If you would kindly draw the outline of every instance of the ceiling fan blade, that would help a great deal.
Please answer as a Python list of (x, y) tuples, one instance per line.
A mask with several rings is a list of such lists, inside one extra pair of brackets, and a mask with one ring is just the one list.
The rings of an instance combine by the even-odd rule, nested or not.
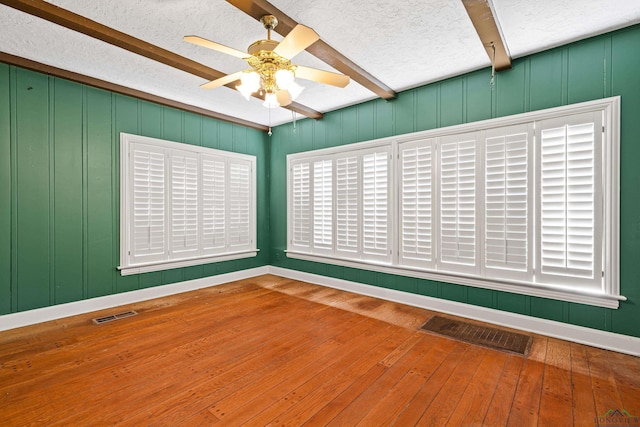
[(227, 84), (240, 79), (244, 71), (240, 71), (235, 73), (227, 75), (204, 84), (199, 87), (206, 89), (213, 89)]
[(303, 79), (315, 81), (321, 83), (343, 88), (349, 84), (350, 80), (349, 76), (341, 74), (322, 70), (303, 66), (297, 66), (295, 72), (295, 76)]
[(289, 33), (278, 45), (274, 50), (274, 52), (283, 57), (290, 59), (312, 44), (320, 38), (318, 34), (312, 29), (301, 24), (296, 25)]
[(291, 104), (292, 100), (291, 96), (287, 90), (279, 90), (276, 94), (277, 100), (281, 107), (287, 106), (287, 105)]
[(218, 51), (223, 53), (243, 59), (247, 58), (250, 56), (248, 53), (240, 51), (230, 47), (208, 40), (198, 36), (184, 36), (183, 39), (188, 42), (204, 47)]

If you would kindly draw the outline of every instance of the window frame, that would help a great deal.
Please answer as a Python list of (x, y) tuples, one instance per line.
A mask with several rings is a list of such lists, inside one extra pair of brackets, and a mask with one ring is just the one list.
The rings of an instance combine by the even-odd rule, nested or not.
[[(120, 263), (117, 268), (123, 276), (128, 275), (251, 257), (256, 256), (258, 251), (256, 229), (257, 214), (256, 195), (256, 156), (242, 154), (133, 134), (120, 133)], [(164, 216), (163, 253), (147, 257), (135, 254), (133, 250), (135, 236), (133, 232), (133, 186), (134, 163), (131, 158), (133, 151), (140, 146), (164, 155), (163, 173), (164, 185), (163, 214)], [(185, 251), (173, 250), (173, 240), (175, 236), (173, 228), (173, 205), (175, 195), (172, 191), (174, 166), (173, 157), (195, 159), (197, 181), (196, 248)], [(203, 175), (204, 161), (224, 163), (224, 213), (226, 233), (224, 246), (205, 247), (203, 232), (204, 220)], [(243, 165), (244, 170), (248, 172), (246, 200), (241, 200), (247, 213), (246, 240), (242, 245), (233, 245), (229, 236), (230, 206), (229, 202), (231, 165)]]
[[(445, 282), (611, 308), (617, 308), (626, 298), (620, 294), (619, 283), (619, 140), (620, 96), (493, 119), (408, 134), (324, 149), (287, 155), (287, 220), (290, 214), (291, 163), (307, 157), (312, 163), (314, 156), (339, 156), (345, 153), (386, 145), (393, 154), (391, 165), (392, 194), (390, 200), (393, 206), (390, 232), (393, 251), (390, 262), (371, 261), (346, 258), (341, 254), (328, 251), (322, 254), (315, 254), (291, 246), (291, 221), (288, 221), (287, 248), (286, 253), (287, 257)], [(529, 272), (522, 274), (506, 274), (495, 278), (500, 269), (485, 268), (486, 259), (484, 254), (485, 236), (484, 224), (478, 224), (478, 209), (483, 210), (480, 218), (484, 221), (484, 200), (476, 204), (476, 222), (480, 229), (476, 231), (479, 265), (466, 271), (445, 271), (421, 266), (419, 262), (411, 262), (401, 265), (401, 180), (400, 153), (403, 145), (408, 146), (422, 140), (436, 140), (435, 144), (464, 133), (474, 133), (482, 138), (477, 145), (476, 164), (481, 170), (483, 181), (475, 197), (482, 199), (486, 196), (484, 185), (485, 173), (484, 169), (486, 137), (493, 129), (527, 125), (536, 126), (543, 121), (556, 119), (561, 117), (594, 112), (602, 115), (603, 138), (595, 156), (602, 156), (597, 192), (602, 188), (603, 193), (597, 197), (602, 199), (602, 233), (596, 237), (596, 246), (601, 249), (602, 284), (596, 289), (583, 286), (577, 288), (568, 281), (553, 284), (533, 282), (527, 278)], [(527, 231), (529, 258), (526, 264), (531, 265), (531, 274), (539, 274), (539, 249), (532, 245), (539, 237), (538, 210), (531, 201), (539, 202), (539, 189), (536, 181), (527, 186), (533, 189), (533, 194), (527, 194), (529, 222), (533, 228)], [(527, 166), (530, 179), (538, 181), (539, 142), (535, 139), (527, 142), (533, 157)], [(440, 241), (439, 207), (434, 207), (432, 229), (432, 244), (435, 249)], [(438, 177), (439, 171), (432, 172), (435, 179), (432, 183), (434, 190), (432, 204), (440, 204), (440, 183)], [(440, 160), (441, 150), (438, 146), (432, 158), (437, 165)], [(532, 135), (537, 138), (540, 130), (535, 128)], [(440, 256), (438, 248), (436, 254)]]

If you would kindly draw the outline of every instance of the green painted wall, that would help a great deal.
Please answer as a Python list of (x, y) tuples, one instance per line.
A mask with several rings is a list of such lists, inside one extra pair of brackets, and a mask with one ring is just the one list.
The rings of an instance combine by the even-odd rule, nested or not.
[[(271, 217), (272, 265), (393, 289), (543, 318), (632, 336), (640, 337), (640, 229), (640, 119), (640, 25), (568, 45), (514, 61), (513, 69), (497, 74), (494, 89), (489, 86), (490, 70), (486, 69), (404, 92), (395, 101), (376, 100), (326, 114), (322, 121), (303, 120), (297, 122), (295, 132), (291, 123), (274, 129), (271, 145)], [(621, 213), (620, 217), (621, 291), (629, 300), (621, 303), (619, 309), (615, 310), (508, 293), (373, 272), (287, 258), (284, 253), (286, 246), (286, 154), (293, 153), (504, 116), (606, 97), (621, 95)]]
[[(235, 271), (269, 264), (268, 146), (265, 133), (82, 85), (0, 63), (0, 314), (4, 314)], [(257, 257), (122, 277), (116, 269), (119, 262), (119, 132), (125, 132), (243, 153), (257, 156), (258, 248), (262, 249)]]
[[(514, 61), (514, 69), (497, 74), (494, 89), (489, 86), (490, 71), (486, 69), (401, 93), (396, 101), (376, 100), (326, 114), (322, 121), (302, 120), (295, 123), (277, 127), (270, 139), (260, 132), (36, 73), (0, 63), (0, 314), (4, 314), (213, 275), (270, 264), (348, 280), (640, 337), (637, 320), (640, 316), (640, 218), (640, 119), (640, 26), (635, 26)], [(286, 244), (286, 154), (497, 117), (616, 95), (622, 95), (621, 140), (621, 293), (630, 299), (615, 310), (602, 308), (291, 259), (284, 255)], [(256, 155), (258, 160), (258, 257), (123, 277), (115, 269), (119, 260), (119, 132), (131, 133)]]

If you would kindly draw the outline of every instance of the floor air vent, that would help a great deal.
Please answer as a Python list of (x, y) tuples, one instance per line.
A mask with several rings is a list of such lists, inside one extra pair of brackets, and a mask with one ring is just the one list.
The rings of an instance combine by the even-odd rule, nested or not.
[(128, 311), (121, 313), (116, 314), (92, 319), (93, 323), (97, 324), (101, 324), (129, 317), (134, 316), (138, 314), (136, 311), (130, 310), (132, 311)]
[(434, 316), (420, 328), (423, 330), (437, 333), (442, 335), (485, 347), (512, 352), (526, 356), (529, 352), (533, 340), (532, 336), (506, 331), (499, 329), (451, 319), (439, 316)]

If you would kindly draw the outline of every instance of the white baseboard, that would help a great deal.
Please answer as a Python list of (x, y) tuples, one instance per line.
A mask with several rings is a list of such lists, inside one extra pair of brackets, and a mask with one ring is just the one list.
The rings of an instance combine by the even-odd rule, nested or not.
[(176, 294), (213, 286), (262, 275), (269, 273), (269, 266), (263, 266), (255, 268), (170, 284), (100, 297), (25, 311), (0, 316), (0, 331), (16, 328), (86, 313)]
[(264, 266), (255, 268), (187, 281), (100, 297), (0, 316), (0, 331), (6, 330), (133, 303), (213, 286), (267, 274), (271, 274), (387, 300), (436, 311), (495, 324), (632, 355), (640, 357), (640, 338), (634, 337), (558, 322), (477, 306), (363, 284), (340, 279), (272, 266)]
[(269, 272), (275, 275), (374, 297), (440, 312), (495, 324), (552, 337), (637, 356), (640, 356), (640, 338), (563, 323), (509, 312), (441, 299), (339, 279), (272, 266), (269, 266)]

